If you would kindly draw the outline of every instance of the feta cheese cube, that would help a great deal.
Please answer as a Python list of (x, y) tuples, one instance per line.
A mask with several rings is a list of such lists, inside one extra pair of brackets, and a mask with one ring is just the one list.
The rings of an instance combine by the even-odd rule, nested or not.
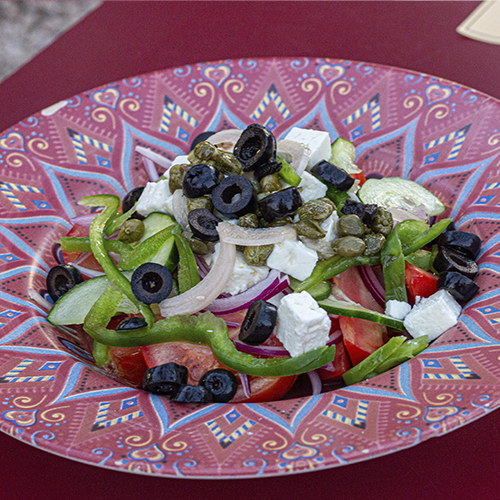
[(278, 338), (293, 357), (326, 345), (328, 340), (331, 326), (331, 321), (325, 310), (321, 308), (308, 292), (304, 292), (298, 293), (292, 293), (282, 298), (278, 309), (278, 318), (275, 333)]
[(306, 171), (304, 171), (301, 177), (301, 181), (298, 187), (299, 188), (301, 197), (304, 203), (308, 201), (324, 197), (327, 191), (327, 186), (316, 178), (315, 176)]
[(462, 308), (447, 290), (440, 290), (427, 298), (423, 298), (417, 303), (413, 307), (404, 320), (404, 325), (408, 332), (415, 338), (420, 336), (427, 335), (429, 342), (433, 341), (440, 335), (457, 323)]
[(190, 163), (187, 155), (180, 155), (173, 159), (172, 162), (171, 166), (173, 166), (179, 164), (187, 164), (189, 165)]
[(408, 303), (402, 301), (394, 300), (389, 300), (386, 304), (385, 310), (385, 314), (394, 318), (402, 320), (406, 317), (412, 308)]
[(294, 141), (303, 144), (311, 150), (311, 155), (308, 164), (308, 169), (312, 168), (317, 163), (322, 160), (328, 160), (331, 155), (331, 140), (328, 132), (308, 129), (302, 129), (297, 127), (293, 127), (286, 136), (285, 139)]
[(302, 242), (298, 241), (285, 240), (285, 241), (275, 244), (273, 250), (266, 263), (268, 267), (272, 268), (287, 274), (301, 281), (307, 278), (312, 272), (318, 260), (317, 252), (305, 246)]
[(320, 226), (326, 233), (323, 239), (328, 242), (330, 242), (337, 238), (338, 234), (337, 229), (337, 225), (339, 217), (335, 210), (330, 216), (320, 223)]
[(137, 212), (144, 216), (146, 216), (153, 212), (165, 212), (168, 201), (172, 195), (169, 188), (169, 184), (168, 180), (160, 180), (157, 182), (148, 182), (145, 187), (140, 197), (136, 208)]

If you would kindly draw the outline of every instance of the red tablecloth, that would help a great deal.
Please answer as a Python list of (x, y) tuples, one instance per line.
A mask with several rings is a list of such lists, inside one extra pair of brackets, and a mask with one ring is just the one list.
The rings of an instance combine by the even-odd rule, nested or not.
[[(416, 70), (453, 80), (500, 98), (500, 47), (469, 40), (458, 35), (455, 29), (479, 3), (473, 2), (107, 2), (6, 81), (0, 85), (0, 131), (5, 129), (36, 111), (67, 97), (102, 84), (161, 68), (219, 59), (265, 56), (325, 56), (380, 63)], [(181, 480), (146, 477), (106, 470), (70, 461), (30, 447), (0, 433), (0, 498), (12, 500), (34, 498), (39, 500), (65, 498), (121, 499), (156, 498), (283, 498), (406, 498), (498, 498), (500, 487), (497, 446), (500, 423), (500, 412), (493, 412), (483, 418), (449, 434), (392, 455), (340, 468), (287, 477), (230, 481)]]

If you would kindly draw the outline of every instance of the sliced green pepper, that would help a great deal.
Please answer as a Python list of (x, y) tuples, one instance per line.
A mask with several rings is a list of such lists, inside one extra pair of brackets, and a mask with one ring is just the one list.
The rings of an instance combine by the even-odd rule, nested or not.
[(178, 283), (180, 293), (183, 293), (193, 287), (200, 282), (199, 270), (192, 250), (186, 240), (182, 236), (174, 235), (175, 241), (179, 256)]
[(109, 346), (102, 344), (96, 340), (94, 340), (93, 349), (93, 355), (94, 359), (99, 367), (102, 367), (108, 360), (109, 350)]
[(345, 202), (350, 196), (345, 192), (340, 190), (334, 186), (321, 179), (320, 180), (326, 184), (328, 188), (327, 190), (326, 197), (330, 199), (335, 205), (337, 209), (339, 216), (345, 215), (341, 211)]
[(174, 316), (157, 321), (152, 327), (145, 327), (127, 332), (119, 332), (105, 328), (116, 311), (116, 308), (122, 299), (122, 293), (109, 287), (94, 304), (85, 319), (84, 328), (87, 333), (100, 343), (108, 345), (130, 347), (177, 341), (207, 345), (211, 348), (215, 358), (225, 366), (236, 371), (254, 376), (286, 376), (304, 373), (321, 367), (334, 360), (335, 354), (335, 346), (324, 347), (313, 350), (296, 357), (265, 358), (256, 358), (249, 354), (238, 351), (228, 336), (227, 326), (225, 321), (208, 312), (196, 316), (182, 315)]
[(125, 213), (116, 214), (113, 218), (109, 220), (105, 228), (104, 233), (109, 236), (115, 233), (121, 226), (125, 222), (130, 218), (135, 211), (136, 204)]
[(120, 291), (136, 305), (148, 324), (151, 325), (155, 322), (155, 316), (150, 307), (137, 299), (132, 291), (130, 283), (127, 279), (118, 269), (106, 250), (104, 239), (104, 230), (108, 221), (111, 216), (116, 213), (120, 203), (120, 198), (115, 195), (95, 195), (82, 198), (78, 204), (86, 206), (105, 207), (103, 211), (96, 216), (93, 220), (89, 232), (89, 237), (92, 251), (96, 259), (103, 269), (106, 275), (117, 287)]
[[(90, 238), (86, 237), (61, 237), (60, 240), (62, 250), (69, 253), (74, 252), (92, 252)], [(129, 258), (129, 256), (134, 250), (132, 246), (127, 243), (117, 240), (108, 238), (104, 238), (104, 245), (106, 250), (120, 255), (123, 259), (123, 257)]]
[(278, 173), (283, 181), (292, 186), (298, 187), (301, 181), (301, 177), (298, 175), (290, 164), (280, 157), (276, 156), (276, 160), (281, 163), (282, 167)]
[(386, 303), (390, 300), (395, 300), (403, 302), (408, 302), (405, 281), (405, 261), (399, 237), (397, 232), (393, 230), (388, 236), (381, 250), (381, 261), (385, 285), (385, 299)]

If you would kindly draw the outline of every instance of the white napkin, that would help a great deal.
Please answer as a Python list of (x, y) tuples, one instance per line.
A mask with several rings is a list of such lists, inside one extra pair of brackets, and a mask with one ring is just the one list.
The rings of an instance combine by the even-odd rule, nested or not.
[(457, 28), (457, 32), (462, 35), (476, 40), (488, 43), (500, 45), (500, 1), (486, 1), (481, 3)]

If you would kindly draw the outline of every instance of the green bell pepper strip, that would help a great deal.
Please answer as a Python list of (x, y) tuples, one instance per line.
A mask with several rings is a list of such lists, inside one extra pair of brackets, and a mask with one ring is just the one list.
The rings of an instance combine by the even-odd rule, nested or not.
[(192, 250), (186, 240), (182, 236), (174, 235), (175, 241), (179, 256), (178, 283), (180, 293), (183, 293), (190, 289), (200, 282), (199, 270)]
[(291, 165), (279, 156), (276, 156), (276, 160), (281, 163), (282, 167), (278, 173), (282, 180), (291, 186), (298, 187), (301, 181), (301, 177), (297, 174)]
[(320, 180), (325, 184), (326, 184), (328, 188), (326, 193), (326, 197), (330, 199), (335, 205), (337, 209), (337, 212), (340, 216), (345, 215), (341, 211), (345, 202), (350, 196), (345, 192), (340, 190), (322, 179), (318, 177), (319, 181)]
[(402, 302), (408, 302), (405, 280), (405, 261), (397, 231), (393, 230), (388, 236), (381, 250), (380, 255), (385, 285), (385, 299), (386, 305), (389, 300), (396, 300)]
[(393, 337), (386, 343), (358, 364), (353, 367), (343, 374), (343, 380), (348, 385), (352, 385), (364, 380), (383, 362), (391, 356), (394, 351), (407, 339), (403, 336), (396, 336), (398, 337)]
[(120, 204), (120, 198), (115, 195), (96, 195), (84, 197), (80, 200), (79, 204), (86, 206), (90, 206), (105, 207), (103, 211), (96, 216), (92, 222), (89, 232), (89, 236), (92, 253), (103, 269), (106, 275), (125, 296), (131, 300), (138, 308), (140, 312), (144, 317), (148, 325), (152, 325), (155, 320), (155, 316), (150, 307), (137, 299), (132, 291), (130, 283), (127, 279), (118, 269), (106, 250), (104, 236), (104, 230), (109, 219), (117, 210)]
[(102, 367), (108, 360), (109, 350), (109, 346), (103, 344), (95, 340), (94, 339), (93, 348), (93, 355), (94, 359), (99, 367)]
[(130, 218), (135, 211), (136, 204), (130, 209), (124, 213), (116, 214), (107, 224), (105, 228), (104, 232), (106, 236), (110, 236), (114, 234), (121, 226), (125, 222)]
[(334, 360), (335, 354), (335, 346), (321, 347), (295, 357), (265, 358), (257, 358), (249, 354), (238, 351), (228, 336), (227, 326), (225, 321), (209, 312), (203, 313), (197, 316), (179, 315), (159, 320), (151, 326), (125, 332), (118, 332), (105, 328), (115, 313), (117, 306), (122, 299), (122, 293), (109, 287), (94, 304), (87, 315), (84, 322), (84, 329), (92, 337), (99, 342), (106, 345), (129, 347), (155, 344), (166, 342), (183, 342), (206, 345), (210, 347), (216, 359), (226, 367), (242, 373), (254, 376), (270, 376), (275, 377), (295, 375), (307, 372), (321, 367)]
[[(62, 250), (69, 253), (74, 252), (84, 253), (83, 252), (92, 252), (90, 238), (86, 237), (61, 237), (60, 240)], [(128, 257), (135, 249), (130, 245), (121, 241), (113, 239), (105, 238), (104, 241), (104, 245), (106, 250), (120, 255), (123, 259), (124, 256)]]

